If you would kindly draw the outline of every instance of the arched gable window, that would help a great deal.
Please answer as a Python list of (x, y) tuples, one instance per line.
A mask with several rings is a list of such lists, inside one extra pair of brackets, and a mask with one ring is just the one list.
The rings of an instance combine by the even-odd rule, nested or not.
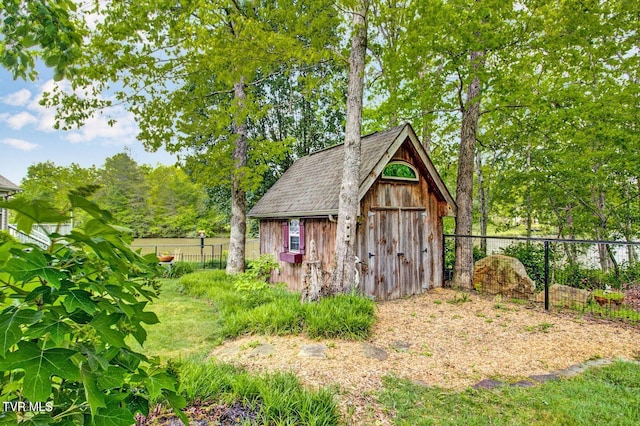
[(410, 181), (417, 181), (419, 180), (417, 171), (414, 166), (406, 162), (402, 161), (391, 161), (383, 170), (382, 174), (382, 178), (387, 179)]

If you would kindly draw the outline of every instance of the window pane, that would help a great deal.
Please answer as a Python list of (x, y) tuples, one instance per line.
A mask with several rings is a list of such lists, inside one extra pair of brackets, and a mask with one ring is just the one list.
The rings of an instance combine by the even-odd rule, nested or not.
[(295, 251), (299, 250), (299, 246), (300, 240), (299, 236), (291, 236), (290, 234), (290, 243), (289, 248), (291, 251)]
[(289, 223), (289, 235), (298, 236), (299, 236), (299, 220), (297, 219), (291, 219)]

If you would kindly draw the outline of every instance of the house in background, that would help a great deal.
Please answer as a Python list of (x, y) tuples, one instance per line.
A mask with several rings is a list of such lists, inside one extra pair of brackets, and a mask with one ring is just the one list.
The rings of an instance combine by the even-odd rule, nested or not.
[[(20, 191), (21, 191), (21, 188), (1, 175), (0, 176), (0, 200), (7, 200), (11, 196)], [(8, 230), (8, 212), (6, 209), (0, 208), (0, 230)]]
[[(361, 292), (381, 300), (394, 299), (420, 293), (430, 288), (441, 287), (443, 283), (443, 216), (455, 216), (456, 204), (410, 125), (406, 124), (395, 128), (363, 137), (361, 143), (361, 156), (359, 196), (359, 214), (356, 224), (356, 254), (362, 262), (358, 266)], [(291, 290), (302, 291), (303, 261), (308, 259), (308, 248), (311, 241), (315, 242), (322, 270), (329, 276), (334, 258), (338, 206), (344, 150), (341, 144), (317, 152), (297, 160), (250, 211), (248, 216), (260, 219), (260, 254), (273, 254), (280, 264), (280, 269), (273, 273), (272, 280), (286, 283)]]

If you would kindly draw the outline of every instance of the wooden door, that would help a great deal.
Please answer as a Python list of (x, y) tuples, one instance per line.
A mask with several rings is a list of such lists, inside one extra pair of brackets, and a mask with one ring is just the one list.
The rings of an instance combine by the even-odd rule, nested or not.
[(366, 255), (367, 272), (363, 278), (364, 289), (366, 293), (375, 295), (380, 300), (394, 299), (422, 292), (426, 288), (427, 258), (425, 235), (426, 213), (423, 209), (381, 208), (370, 211), (367, 220), (367, 247), (369, 251)]

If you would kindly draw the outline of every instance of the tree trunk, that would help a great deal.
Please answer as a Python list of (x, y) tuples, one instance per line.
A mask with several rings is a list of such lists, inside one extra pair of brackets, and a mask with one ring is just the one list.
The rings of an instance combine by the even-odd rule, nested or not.
[(351, 47), (349, 62), (349, 68), (345, 133), (344, 154), (341, 189), (340, 190), (336, 240), (335, 261), (331, 281), (331, 293), (343, 293), (359, 285), (356, 281), (355, 247), (357, 219), (359, 203), (358, 195), (359, 189), (359, 175), (361, 148), (360, 142), (364, 84), (364, 76), (367, 39), (367, 24), (366, 15), (368, 8), (368, 0), (360, 0), (353, 13)]
[(226, 269), (227, 274), (236, 274), (244, 271), (245, 265), (246, 219), (246, 193), (242, 185), (242, 171), (247, 164), (247, 125), (244, 116), (244, 109), (246, 98), (244, 79), (242, 79), (234, 84), (234, 97), (237, 104), (233, 127), (235, 136), (233, 157), (235, 164), (235, 169), (232, 178), (231, 205), (231, 218), (230, 241)]
[[(473, 189), (474, 161), (475, 143), (479, 118), (480, 98), (480, 80), (476, 75), (468, 87), (465, 104), (463, 105), (460, 147), (458, 161), (458, 171), (456, 193), (456, 202), (458, 206), (456, 221), (455, 234), (464, 236), (472, 234)], [(473, 243), (471, 238), (465, 237), (456, 237), (455, 246), (455, 260), (453, 278), (454, 287), (471, 289), (473, 277)], [(472, 52), (469, 57), (476, 70), (481, 66), (483, 52)]]

